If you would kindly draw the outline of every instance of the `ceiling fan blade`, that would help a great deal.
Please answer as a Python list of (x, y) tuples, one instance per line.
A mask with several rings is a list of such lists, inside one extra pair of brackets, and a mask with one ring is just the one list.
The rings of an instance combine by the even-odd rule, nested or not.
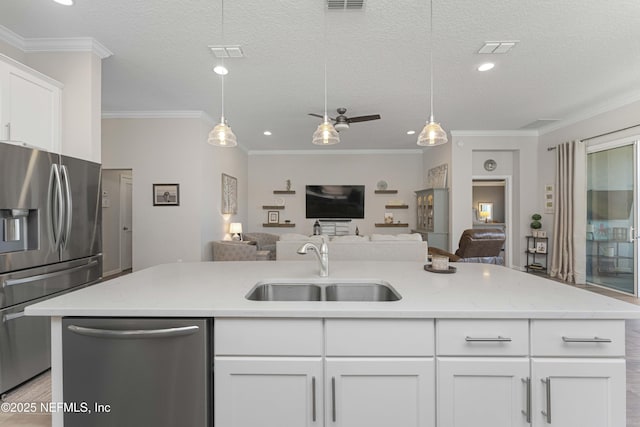
[(374, 115), (360, 116), (347, 118), (347, 121), (350, 123), (362, 122), (366, 121), (377, 120), (381, 118), (380, 114), (376, 114)]
[[(323, 119), (324, 119), (324, 115), (317, 114), (313, 113), (308, 113), (308, 115), (316, 117)], [(337, 119), (330, 117), (329, 118), (329, 119), (334, 121)]]

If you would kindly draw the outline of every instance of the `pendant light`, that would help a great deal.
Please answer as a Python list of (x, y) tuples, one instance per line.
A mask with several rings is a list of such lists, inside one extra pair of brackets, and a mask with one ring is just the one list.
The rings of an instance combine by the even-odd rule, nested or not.
[(327, 110), (327, 52), (326, 37), (327, 31), (326, 16), (326, 12), (325, 10), (324, 21), (324, 115), (323, 122), (317, 128), (313, 135), (312, 143), (316, 145), (333, 145), (340, 142), (339, 135), (333, 125), (329, 120)]
[[(237, 146), (237, 140), (235, 135), (231, 129), (227, 124), (224, 115), (224, 77), (226, 73), (220, 74), (221, 84), (221, 117), (220, 121), (211, 131), (208, 136), (208, 143), (220, 147), (233, 147)], [(221, 0), (221, 21), (222, 43), (224, 47), (224, 0)], [(222, 58), (222, 66), (224, 69), (224, 58)]]
[(430, 0), (430, 82), (430, 110), (431, 110), (429, 122), (425, 126), (419, 135), (417, 142), (417, 145), (422, 146), (435, 146), (444, 144), (448, 142), (447, 134), (446, 133), (439, 124), (434, 121), (433, 94), (433, 0)]

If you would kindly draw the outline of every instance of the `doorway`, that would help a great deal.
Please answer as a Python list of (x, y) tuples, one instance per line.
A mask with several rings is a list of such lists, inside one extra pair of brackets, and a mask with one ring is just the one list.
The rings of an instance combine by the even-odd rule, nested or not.
[(638, 224), (637, 192), (638, 184), (638, 140), (627, 140), (591, 146), (587, 148), (587, 197), (586, 269), (587, 283), (604, 287), (627, 294), (637, 296), (638, 292), (637, 280), (638, 250), (637, 246)]
[(474, 177), (472, 183), (472, 214), (473, 228), (492, 228), (504, 231), (506, 237), (505, 244), (503, 248), (504, 264), (506, 266), (512, 267), (512, 240), (510, 231), (511, 217), (511, 194), (510, 177), (506, 176), (489, 178), (483, 177)]
[(133, 230), (132, 222), (133, 214), (132, 198), (133, 176), (131, 169), (104, 169), (103, 173), (102, 206), (103, 262), (103, 276), (107, 277), (130, 272), (132, 267), (132, 252)]

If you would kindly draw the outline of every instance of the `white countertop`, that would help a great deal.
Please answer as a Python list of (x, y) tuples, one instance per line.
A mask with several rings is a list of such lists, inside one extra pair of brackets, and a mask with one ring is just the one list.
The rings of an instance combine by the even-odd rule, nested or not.
[[(111, 280), (27, 307), (26, 315), (68, 316), (203, 317), (367, 317), (484, 318), (623, 319), (640, 318), (640, 307), (533, 275), (495, 265), (456, 263), (457, 272), (453, 274), (440, 274), (424, 271), (422, 263), (408, 262), (331, 262), (329, 278), (319, 278), (317, 261), (250, 261), (246, 262), (218, 262), (180, 263), (160, 265)], [(338, 279), (351, 280), (362, 279), (383, 280), (391, 284), (402, 297), (401, 301), (389, 302), (263, 302), (246, 300), (245, 296), (258, 281), (297, 280), (331, 283)]]

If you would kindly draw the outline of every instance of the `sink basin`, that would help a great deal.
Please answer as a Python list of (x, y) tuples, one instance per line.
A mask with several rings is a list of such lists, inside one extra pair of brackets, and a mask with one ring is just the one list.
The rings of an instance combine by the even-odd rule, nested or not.
[(381, 283), (339, 283), (326, 286), (325, 291), (326, 301), (370, 301), (374, 302), (393, 301), (399, 300), (400, 296), (391, 287)]
[(254, 301), (315, 301), (358, 302), (385, 302), (398, 301), (402, 297), (385, 281), (355, 281), (354, 282), (332, 283), (292, 283), (270, 282), (260, 282), (247, 294), (246, 299)]
[(246, 297), (248, 300), (259, 301), (321, 301), (321, 287), (313, 284), (299, 283), (263, 283), (255, 286), (252, 290)]

